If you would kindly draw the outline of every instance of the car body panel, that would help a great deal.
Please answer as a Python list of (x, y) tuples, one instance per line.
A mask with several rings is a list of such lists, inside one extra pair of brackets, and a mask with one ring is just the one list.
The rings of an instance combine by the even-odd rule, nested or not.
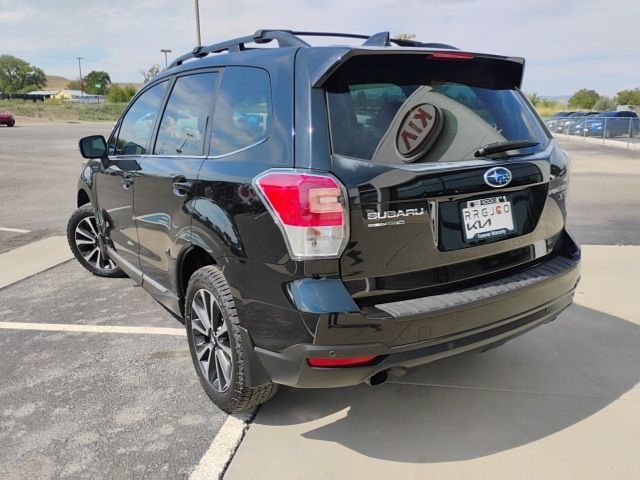
[(108, 166), (98, 171), (94, 179), (95, 186), (96, 212), (96, 219), (98, 224), (109, 244), (122, 258), (136, 268), (141, 267), (138, 256), (139, 242), (135, 223), (134, 208), (134, 189), (135, 177), (139, 174), (141, 156), (129, 155), (131, 156), (114, 156), (109, 159)]

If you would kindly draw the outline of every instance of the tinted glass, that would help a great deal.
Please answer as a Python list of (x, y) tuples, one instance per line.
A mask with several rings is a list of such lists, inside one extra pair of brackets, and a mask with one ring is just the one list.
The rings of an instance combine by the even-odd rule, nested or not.
[(216, 72), (208, 72), (179, 77), (172, 90), (162, 117), (153, 154), (176, 155), (202, 155), (205, 135), (214, 93), (216, 78)]
[(255, 144), (268, 136), (271, 113), (271, 90), (269, 76), (265, 70), (249, 67), (227, 67), (223, 75), (220, 89), (216, 102), (211, 138), (210, 155), (224, 155)]
[[(476, 74), (471, 67), (467, 73), (459, 67), (454, 71), (444, 62), (438, 62), (421, 70), (412, 66), (405, 69), (389, 70), (371, 63), (370, 70), (361, 66), (358, 70), (340, 72), (337, 80), (329, 81), (327, 89), (333, 150), (337, 154), (387, 163), (402, 161), (421, 162), (457, 161), (474, 158), (474, 151), (489, 143), (516, 140), (538, 141), (539, 146), (522, 149), (522, 153), (533, 153), (546, 147), (549, 140), (544, 129), (516, 87), (494, 80), (491, 70)], [(379, 83), (380, 78), (387, 81), (383, 84)]]
[(152, 132), (168, 82), (165, 81), (153, 86), (142, 94), (129, 109), (122, 120), (115, 148), (115, 155), (139, 155), (146, 154)]

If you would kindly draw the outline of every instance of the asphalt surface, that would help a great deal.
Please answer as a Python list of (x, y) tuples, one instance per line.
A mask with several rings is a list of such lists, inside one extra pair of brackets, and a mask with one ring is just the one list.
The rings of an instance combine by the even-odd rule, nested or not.
[(568, 227), (580, 244), (599, 245), (640, 245), (640, 215), (637, 207), (640, 203), (640, 151), (633, 151), (604, 146), (596, 146), (584, 143), (578, 140), (559, 140), (561, 147), (568, 152), (572, 161), (572, 168), (569, 192)]
[[(0, 478), (186, 478), (206, 451), (226, 417), (204, 394), (194, 372), (185, 337), (164, 335), (10, 330), (0, 331)], [(179, 333), (182, 326), (143, 291), (128, 279), (102, 279), (94, 276), (72, 261), (0, 290), (0, 322), (53, 323), (80, 325), (175, 327)]]
[(69, 216), (76, 207), (77, 182), (84, 160), (80, 156), (77, 146), (79, 138), (92, 134), (108, 135), (112, 124), (108, 123), (59, 123), (39, 124), (18, 122), (14, 128), (0, 128), (0, 207), (0, 227), (27, 230), (29, 233), (6, 232), (0, 231), (0, 253), (16, 247), (53, 234), (63, 233)]
[[(0, 478), (187, 478), (209, 446), (227, 416), (214, 407), (198, 384), (184, 337), (141, 334), (0, 330)], [(64, 233), (68, 216), (75, 208), (76, 185), (83, 161), (76, 150), (78, 137), (95, 133), (107, 134), (110, 124), (27, 124), (0, 131), (0, 228), (27, 229), (30, 233), (0, 232), (0, 253), (49, 235)], [(74, 325), (132, 326), (180, 328), (180, 324), (128, 279), (102, 279), (94, 277), (72, 261), (0, 290), (0, 322), (51, 323)], [(634, 206), (640, 205), (640, 152), (591, 145), (569, 140), (559, 140), (574, 160), (569, 199), (570, 207), (569, 226), (581, 244), (639, 244), (640, 240), (640, 216)], [(292, 392), (283, 394), (310, 403), (312, 392)]]

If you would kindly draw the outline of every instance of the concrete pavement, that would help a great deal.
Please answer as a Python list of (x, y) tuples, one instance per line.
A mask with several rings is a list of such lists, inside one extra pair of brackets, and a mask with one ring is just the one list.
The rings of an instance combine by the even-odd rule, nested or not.
[(52, 236), (31, 243), (4, 253), (0, 253), (0, 289), (30, 276), (46, 270), (72, 258), (72, 254), (65, 236)]
[(640, 442), (640, 321), (636, 291), (640, 281), (640, 247), (590, 246), (584, 248), (583, 280), (576, 295), (576, 303), (557, 320), (485, 354), (469, 354), (421, 367), (378, 387), (359, 386), (347, 389), (301, 390), (283, 388), (276, 397), (260, 409), (226, 473), (225, 479), (332, 478), (476, 479), (480, 478), (557, 479), (636, 479), (640, 468), (637, 446)]

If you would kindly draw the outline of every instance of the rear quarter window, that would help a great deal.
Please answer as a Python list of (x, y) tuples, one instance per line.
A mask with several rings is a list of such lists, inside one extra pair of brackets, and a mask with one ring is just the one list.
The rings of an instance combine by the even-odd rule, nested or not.
[(250, 67), (227, 67), (224, 71), (215, 107), (210, 144), (210, 155), (215, 156), (226, 155), (256, 144), (267, 138), (269, 134), (272, 113), (271, 98), (271, 87), (268, 73), (262, 69)]

